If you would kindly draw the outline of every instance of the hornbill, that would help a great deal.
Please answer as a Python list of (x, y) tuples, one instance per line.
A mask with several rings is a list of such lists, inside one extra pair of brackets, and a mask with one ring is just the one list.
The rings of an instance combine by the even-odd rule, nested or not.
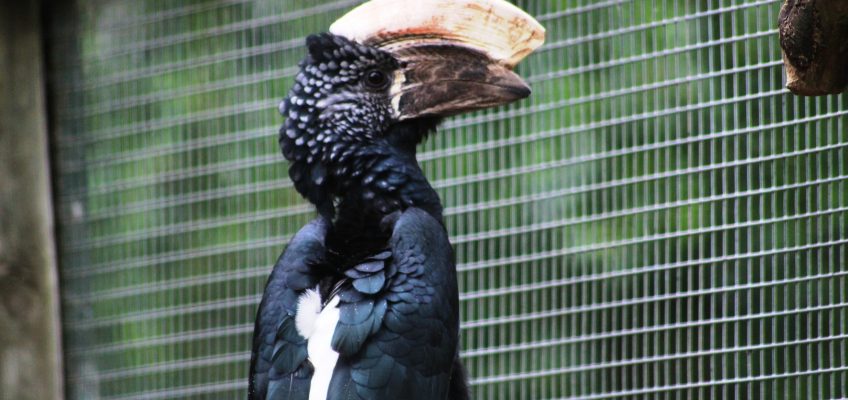
[(308, 53), (279, 112), (286, 117), (278, 138), (295, 188), (318, 209), (319, 216), (294, 236), (272, 270), (256, 317), (249, 380), (249, 399), (468, 399), (466, 378), (458, 358), (458, 291), (452, 250), (443, 223), (441, 201), (416, 162), (416, 147), (445, 116), (507, 103), (529, 96), (530, 89), (511, 68), (544, 41), (544, 29), (526, 13), (502, 0), (375, 0), (358, 7), (332, 25), (330, 32), (307, 37)]

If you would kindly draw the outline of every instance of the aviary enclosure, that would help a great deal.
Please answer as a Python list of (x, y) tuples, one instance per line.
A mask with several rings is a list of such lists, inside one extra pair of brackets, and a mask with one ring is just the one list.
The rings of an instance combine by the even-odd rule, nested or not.
[[(477, 399), (601, 399), (718, 398), (831, 399), (848, 397), (848, 113), (845, 95), (803, 99), (785, 90), (777, 25), (780, 0), (545, 0), (516, 2), (547, 27), (547, 43), (518, 67), (534, 88), (534, 96), (515, 105), (452, 119), (420, 151), (421, 164), (446, 205), (446, 224), (456, 250), (461, 292), (462, 351)], [(289, 237), (315, 213), (292, 188), (276, 143), (277, 105), (291, 84), (306, 34), (323, 31), (357, 1), (209, 0), (82, 0), (49, 7), (51, 84), (67, 389), (70, 399), (244, 399), (253, 317), (268, 272)]]

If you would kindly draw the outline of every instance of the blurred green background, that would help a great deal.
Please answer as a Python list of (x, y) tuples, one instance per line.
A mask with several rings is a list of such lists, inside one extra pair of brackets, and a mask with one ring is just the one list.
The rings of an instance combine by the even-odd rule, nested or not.
[[(535, 89), (532, 98), (511, 106), (450, 119), (420, 150), (421, 165), (446, 204), (446, 223), (456, 249), (461, 290), (463, 355), (478, 399), (637, 399), (732, 398), (816, 399), (848, 397), (848, 143), (846, 95), (803, 99), (785, 91), (776, 26), (781, 1), (691, 0), (526, 0), (516, 2), (547, 26), (547, 44), (517, 68)], [(230, 0), (78, 0), (51, 9), (49, 59), (54, 124), (67, 388), (70, 399), (244, 399), (254, 312), (270, 268), (291, 235), (315, 215), (291, 186), (276, 142), (277, 106), (291, 84), (307, 33), (321, 32), (358, 1)]]

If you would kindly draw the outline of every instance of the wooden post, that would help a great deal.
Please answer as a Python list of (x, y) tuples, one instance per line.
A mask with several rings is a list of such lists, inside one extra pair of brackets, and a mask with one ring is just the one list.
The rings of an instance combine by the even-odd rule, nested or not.
[(49, 174), (47, 116), (45, 108), (43, 58), (40, 1), (0, 1), (0, 400), (24, 400), (61, 399), (63, 394), (60, 354), (60, 329), (51, 190)]
[(794, 93), (800, 95), (821, 95), (841, 93), (848, 85), (848, 0), (786, 0), (779, 15), (779, 35), (787, 77), (787, 87)]

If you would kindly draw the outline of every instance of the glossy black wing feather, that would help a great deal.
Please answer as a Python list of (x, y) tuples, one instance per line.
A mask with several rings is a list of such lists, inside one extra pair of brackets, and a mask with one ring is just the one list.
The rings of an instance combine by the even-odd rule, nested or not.
[(387, 300), (381, 297), (380, 292), (386, 283), (387, 275), (391, 270), (391, 251), (384, 251), (365, 259), (359, 264), (347, 270), (345, 274), (350, 281), (348, 285), (342, 287), (338, 294), (340, 298), (340, 318), (332, 342), (333, 348), (339, 352), (341, 356), (350, 357), (357, 353), (368, 338), (380, 329), (382, 321), (387, 309)]
[(396, 222), (390, 242), (390, 255), (379, 265), (368, 259), (366, 266), (354, 267), (355, 272), (347, 274), (353, 281), (340, 292), (340, 318), (333, 340), (333, 346), (341, 355), (331, 382), (329, 400), (370, 399), (398, 399), (423, 400), (446, 399), (454, 361), (457, 356), (458, 334), (458, 297), (453, 252), (443, 226), (423, 210), (411, 208), (405, 211)]
[(305, 226), (295, 235), (276, 263), (267, 283), (257, 314), (254, 330), (253, 347), (250, 367), (248, 399), (252, 400), (295, 399), (307, 399), (312, 370), (307, 360), (306, 340), (296, 331), (295, 318), (299, 293), (318, 284), (318, 277), (313, 275), (311, 267), (320, 263), (324, 256), (324, 239), (326, 235), (327, 225), (325, 220), (318, 218)]

